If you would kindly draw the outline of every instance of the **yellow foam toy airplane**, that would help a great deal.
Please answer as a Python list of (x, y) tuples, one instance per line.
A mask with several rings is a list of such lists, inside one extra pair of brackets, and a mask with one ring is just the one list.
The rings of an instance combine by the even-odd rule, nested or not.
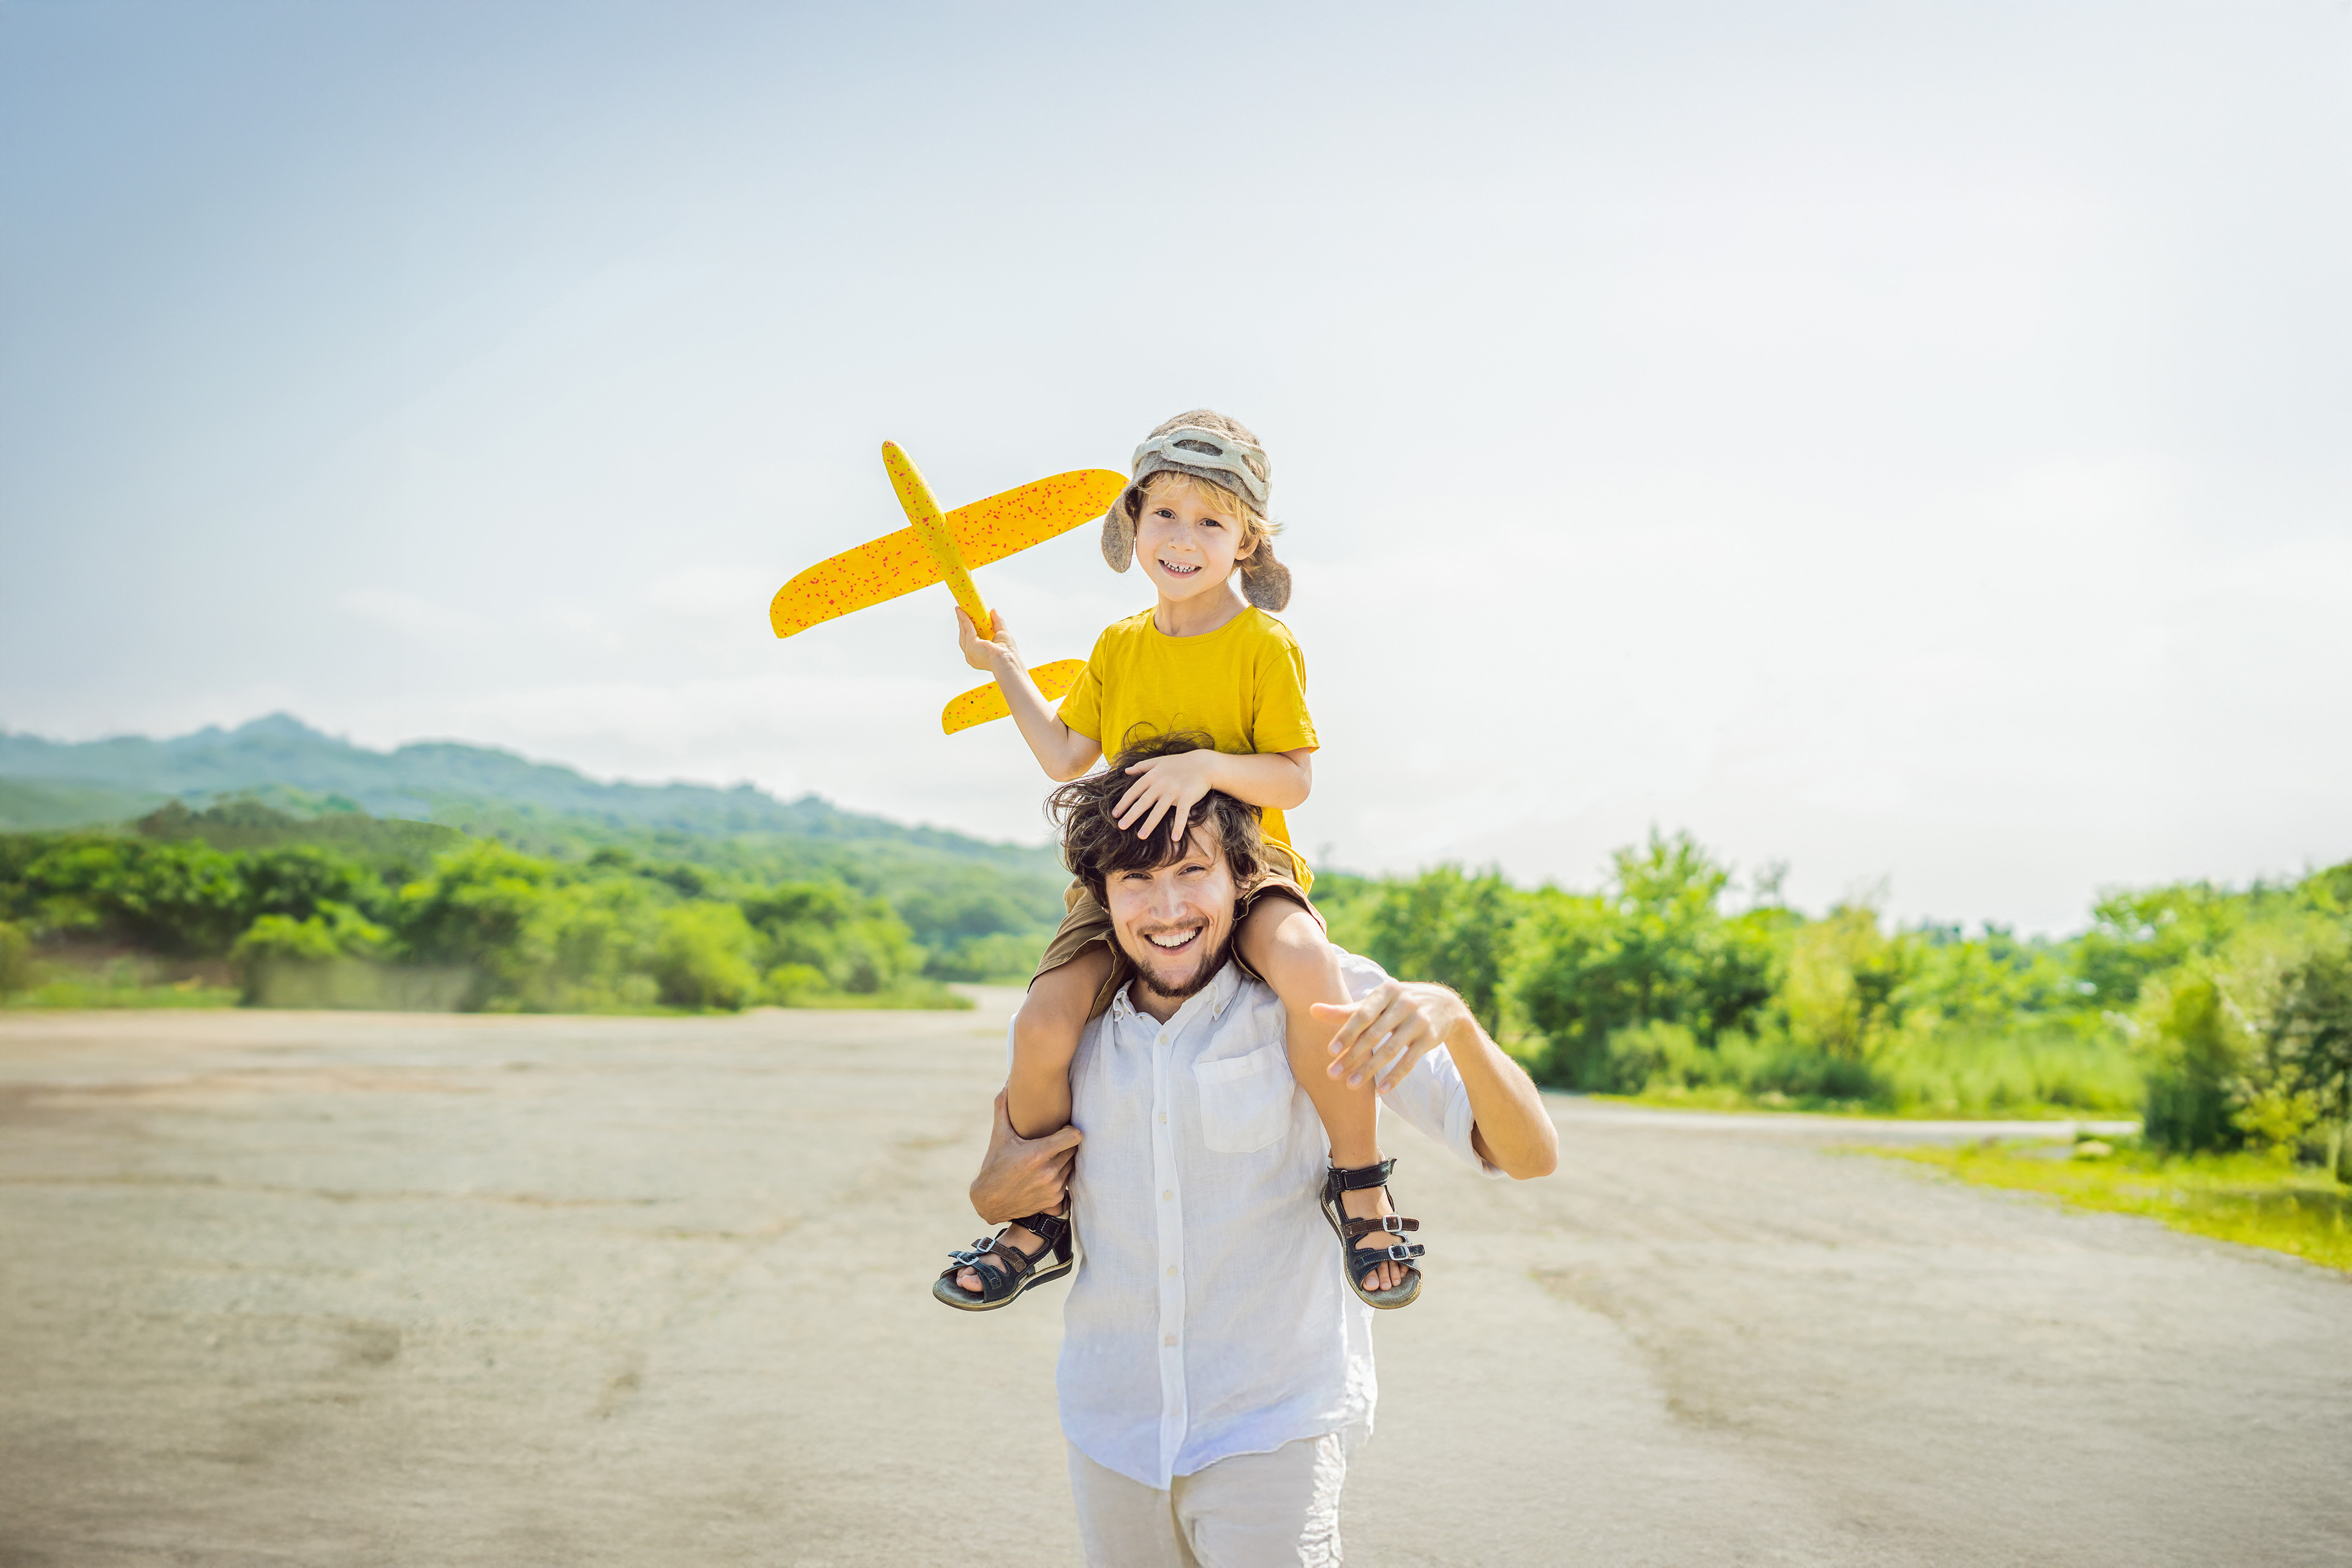
[[(992, 627), (992, 616), (971, 580), (969, 568), (987, 564), (1053, 538), (1103, 514), (1129, 482), (1124, 474), (1098, 469), (1064, 472), (941, 514), (921, 474), (896, 443), (885, 442), (882, 458), (910, 526), (819, 563), (794, 576), (771, 601), (771, 623), (778, 637), (788, 637), (825, 621), (942, 581), (983, 636)], [(1009, 715), (1000, 689), (993, 681), (955, 697), (941, 713), (942, 731), (949, 733)], [(1028, 671), (1048, 700), (1060, 698), (1074, 684), (1086, 661), (1072, 658), (1035, 667)]]

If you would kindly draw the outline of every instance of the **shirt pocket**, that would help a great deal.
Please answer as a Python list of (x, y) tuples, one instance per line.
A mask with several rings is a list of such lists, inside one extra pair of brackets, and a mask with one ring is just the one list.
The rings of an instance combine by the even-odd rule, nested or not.
[(1209, 1151), (1228, 1153), (1252, 1153), (1278, 1141), (1289, 1128), (1295, 1084), (1288, 1069), (1283, 1044), (1276, 1043), (1239, 1057), (1195, 1063), (1192, 1068), (1199, 1097), (1203, 1141)]

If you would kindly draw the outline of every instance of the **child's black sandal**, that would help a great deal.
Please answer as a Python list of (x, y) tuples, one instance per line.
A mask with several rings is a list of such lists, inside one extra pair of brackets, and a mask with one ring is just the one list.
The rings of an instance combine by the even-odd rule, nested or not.
[[(971, 1247), (950, 1251), (954, 1261), (935, 1282), (933, 1295), (944, 1304), (963, 1310), (990, 1310), (1010, 1304), (1029, 1288), (1056, 1280), (1074, 1268), (1070, 1221), (1063, 1216), (1038, 1213), (1012, 1222), (1033, 1232), (1040, 1238), (1037, 1249), (1030, 1253), (1006, 1239), (1004, 1232), (976, 1240)], [(959, 1286), (955, 1277), (965, 1268), (972, 1268), (982, 1279), (982, 1289), (976, 1294)], [(1050, 1254), (1055, 1261), (1041, 1268), (1041, 1261)]]
[[(1421, 1269), (1410, 1261), (1426, 1254), (1424, 1245), (1390, 1238), (1376, 1246), (1364, 1245), (1364, 1237), (1374, 1235), (1395, 1239), (1420, 1229), (1419, 1220), (1394, 1215), (1349, 1219), (1341, 1206), (1345, 1192), (1386, 1186), (1397, 1161), (1390, 1159), (1362, 1167), (1329, 1169), (1320, 1204), (1346, 1254), (1348, 1285), (1360, 1300), (1379, 1310), (1404, 1308), (1417, 1299), (1423, 1281)], [(1404, 1264), (1406, 1276), (1402, 1283), (1386, 1290), (1369, 1290), (1362, 1284), (1363, 1277), (1382, 1263)]]

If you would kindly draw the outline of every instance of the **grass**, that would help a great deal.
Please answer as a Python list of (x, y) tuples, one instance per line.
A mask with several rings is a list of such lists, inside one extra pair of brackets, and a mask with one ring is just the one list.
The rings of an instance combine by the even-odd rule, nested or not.
[(789, 1008), (847, 1010), (881, 1009), (920, 1010), (970, 1010), (976, 1005), (971, 999), (950, 989), (945, 983), (918, 978), (872, 993), (856, 993), (824, 991), (794, 991), (782, 999), (780, 1005)]
[(1636, 1095), (1594, 1094), (1593, 1099), (1643, 1107), (1732, 1112), (1777, 1111), (1912, 1120), (2092, 1121), (2137, 1119), (2136, 1105), (2095, 1106), (2029, 1100), (1986, 1105), (1946, 1099), (1926, 1102), (1789, 1095), (1777, 1090), (1752, 1092), (1728, 1085), (1678, 1086), (1654, 1084)]
[(2133, 1116), (2145, 1095), (2138, 1068), (2119, 1038), (2047, 1027), (2003, 1036), (1942, 1034), (1892, 1041), (1857, 1059), (1727, 1032), (1708, 1047), (1678, 1026), (1653, 1026), (1611, 1037), (1610, 1053), (1623, 1083), (1647, 1067), (1647, 1084), (1624, 1102), (1664, 1108), (1725, 1110), (1785, 1110), (1931, 1119), (2059, 1120)]
[(2145, 1215), (2188, 1233), (2284, 1252), (2331, 1268), (2352, 1271), (2352, 1189), (2321, 1173), (2259, 1155), (2168, 1157), (2135, 1150), (2086, 1159), (2081, 1152), (2097, 1144), (2035, 1152), (2015, 1145), (1869, 1150), (1874, 1154), (1926, 1164), (1973, 1183), (2051, 1195), (2076, 1208)]
[(196, 977), (174, 983), (145, 983), (108, 978), (76, 977), (53, 980), (8, 995), (4, 1005), (15, 1009), (215, 1008), (236, 1006), (243, 995), (239, 986), (210, 984)]

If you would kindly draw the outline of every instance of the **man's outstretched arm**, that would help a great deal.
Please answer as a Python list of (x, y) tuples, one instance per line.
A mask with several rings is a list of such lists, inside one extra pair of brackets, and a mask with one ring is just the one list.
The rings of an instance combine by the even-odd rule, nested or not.
[(1035, 1140), (1021, 1140), (1010, 1123), (1006, 1093), (1001, 1090), (995, 1100), (991, 1141), (981, 1170), (971, 1184), (969, 1194), (978, 1215), (990, 1224), (1001, 1224), (1036, 1214), (1059, 1212), (1066, 1194), (1069, 1173), (1082, 1134), (1069, 1125)]
[(1441, 984), (1389, 980), (1349, 1006), (1316, 1004), (1316, 1015), (1339, 1023), (1332, 1042), (1331, 1072), (1353, 1082), (1375, 1075), (1383, 1092), (1400, 1083), (1422, 1056), (1444, 1045), (1462, 1079), (1474, 1118), (1472, 1146), (1482, 1159), (1511, 1177), (1523, 1180), (1551, 1174), (1558, 1162), (1558, 1133), (1529, 1076), (1491, 1039), (1458, 994)]

